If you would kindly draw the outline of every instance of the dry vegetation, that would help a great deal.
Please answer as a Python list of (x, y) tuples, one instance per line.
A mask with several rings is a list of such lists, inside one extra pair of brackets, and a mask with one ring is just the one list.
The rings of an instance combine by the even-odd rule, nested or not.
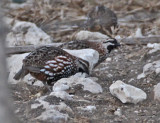
[(83, 23), (87, 16), (87, 14), (91, 8), (99, 4), (102, 4), (106, 6), (112, 10), (117, 14), (119, 21), (119, 30), (117, 34), (121, 36), (122, 37), (132, 36), (135, 32), (138, 27), (142, 29), (143, 36), (144, 35), (159, 35), (160, 25), (159, 16), (160, 2), (157, 0), (152, 1), (148, 0), (125, 0), (121, 1), (117, 0), (103, 0), (99, 1), (93, 0), (56, 0), (50, 1), (36, 0), (30, 5), (26, 6), (23, 8), (16, 9), (10, 10), (7, 14), (7, 16), (11, 17), (17, 20), (33, 22), (34, 23), (40, 27), (46, 32), (50, 35), (53, 36), (55, 42), (64, 41), (69, 41), (71, 38), (71, 34), (72, 34), (76, 31), (80, 30), (80, 25)]

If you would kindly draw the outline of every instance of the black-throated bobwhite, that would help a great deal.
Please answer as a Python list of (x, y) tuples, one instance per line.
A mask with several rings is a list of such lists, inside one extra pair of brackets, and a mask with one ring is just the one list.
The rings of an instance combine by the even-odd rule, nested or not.
[(32, 76), (41, 81), (45, 84), (52, 85), (54, 85), (55, 81), (65, 77), (68, 77), (77, 73), (78, 72), (84, 72), (88, 74), (89, 74), (89, 63), (86, 61), (80, 58), (76, 57), (72, 55), (60, 48), (51, 46), (44, 46), (32, 51), (28, 56), (27, 55), (23, 61), (23, 65), (21, 69), (14, 77), (14, 79), (18, 80), (21, 79), (30, 73)]
[(120, 42), (119, 44), (117, 40), (113, 38), (111, 38), (104, 40), (100, 41), (96, 41), (84, 40), (77, 40), (68, 42), (61, 45), (59, 47), (63, 49), (83, 49), (90, 48), (95, 50), (98, 51), (99, 55), (99, 60), (97, 64), (96, 63), (95, 67), (106, 59), (109, 53), (114, 49), (120, 46)]

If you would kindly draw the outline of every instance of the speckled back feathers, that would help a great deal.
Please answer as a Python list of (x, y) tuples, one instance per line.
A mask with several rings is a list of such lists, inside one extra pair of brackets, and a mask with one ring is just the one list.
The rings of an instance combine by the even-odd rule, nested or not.
[(23, 77), (28, 73), (29, 73), (34, 77), (39, 80), (40, 80), (44, 83), (48, 82), (46, 83), (49, 85), (53, 85), (55, 82), (56, 81), (62, 78), (71, 76), (78, 72), (84, 72), (89, 73), (89, 64), (88, 62), (77, 57), (73, 56), (67, 52), (60, 48), (51, 46), (43, 46), (30, 53), (23, 61), (23, 65), (22, 68), (21, 73), (24, 73), (24, 71), (27, 71), (25, 75), (19, 74), (19, 76), (16, 76), (15, 79), (17, 79), (17, 80)]

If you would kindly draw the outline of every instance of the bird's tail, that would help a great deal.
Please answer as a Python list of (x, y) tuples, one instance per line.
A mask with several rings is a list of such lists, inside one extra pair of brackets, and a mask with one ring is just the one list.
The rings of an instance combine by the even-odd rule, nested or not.
[(15, 74), (14, 79), (16, 80), (23, 79), (25, 75), (26, 76), (28, 73), (28, 71), (22, 68), (18, 71), (19, 72)]

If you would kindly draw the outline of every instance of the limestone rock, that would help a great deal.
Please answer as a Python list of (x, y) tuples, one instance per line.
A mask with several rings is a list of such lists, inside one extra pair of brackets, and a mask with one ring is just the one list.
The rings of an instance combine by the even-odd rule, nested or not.
[(160, 83), (158, 83), (158, 84), (154, 86), (154, 99), (160, 101)]
[(64, 100), (73, 100), (72, 95), (69, 95), (67, 92), (63, 91), (59, 91), (55, 92), (52, 92), (49, 94), (60, 98)]
[(160, 60), (159, 60), (146, 64), (143, 68), (143, 73), (139, 74), (137, 77), (137, 79), (145, 78), (146, 76), (154, 72), (157, 74), (159, 74), (160, 72)]
[[(38, 120), (45, 122), (58, 122), (56, 123), (63, 122), (67, 122), (67, 121), (69, 117), (69, 115), (67, 113), (72, 113), (73, 112), (72, 109), (63, 102), (59, 102), (59, 104), (52, 104), (52, 102), (50, 102), (46, 101), (46, 100), (48, 96), (43, 96), (39, 98), (34, 101), (36, 102), (31, 105), (31, 110), (36, 111), (35, 109), (39, 109), (37, 108), (41, 107), (46, 110), (42, 110), (40, 114), (40, 115), (35, 118), (36, 122), (37, 120), (40, 121)], [(61, 113), (62, 111), (66, 113), (62, 113)]]
[(76, 107), (81, 110), (90, 112), (91, 114), (95, 109), (96, 111), (96, 106), (89, 105), (85, 107)]
[(123, 82), (119, 80), (118, 80), (110, 86), (109, 89), (112, 95), (117, 97), (117, 98), (121, 100), (122, 103), (132, 103), (136, 104), (141, 101), (145, 100), (147, 97), (146, 93), (142, 90), (138, 88), (131, 85), (126, 84)]
[[(17, 72), (21, 69), (22, 65), (22, 63), (23, 59), (30, 53), (23, 53), (25, 54), (13, 55), (12, 56), (7, 58), (8, 68), (9, 74), (8, 78), (8, 82), (12, 84), (18, 84), (16, 83), (21, 82), (21, 80), (18, 81), (13, 79), (13, 78)], [(28, 75), (24, 77), (23, 82), (25, 82), (29, 84), (32, 84), (32, 83), (35, 79), (30, 75), (28, 73)], [(43, 86), (43, 83), (37, 80), (36, 81), (34, 84), (35, 85), (39, 86)]]
[(84, 31), (85, 30), (81, 31), (77, 33), (73, 36), (73, 39), (78, 40), (97, 40), (101, 39), (101, 40), (110, 38), (108, 36), (103, 34), (99, 32), (96, 32)]
[(7, 35), (6, 40), (8, 46), (15, 46), (24, 45), (22, 46), (29, 45), (35, 45), (48, 44), (52, 42), (52, 38), (39, 28), (33, 23), (29, 22), (21, 21), (17, 21), (13, 27), (12, 26), (12, 31)]
[(117, 108), (117, 109), (114, 113), (114, 115), (121, 116), (122, 115), (122, 111), (121, 108)]
[(148, 43), (147, 46), (148, 48), (152, 48), (149, 52), (149, 54), (151, 54), (155, 52), (160, 51), (160, 43), (152, 43), (154, 44)]
[(68, 78), (63, 78), (59, 80), (54, 84), (53, 89), (54, 92), (59, 91), (65, 91), (66, 88), (71, 88), (76, 85), (83, 85), (83, 89), (84, 91), (88, 91), (92, 93), (101, 93), (102, 91), (102, 87), (97, 83), (90, 78), (86, 78), (82, 75), (83, 76), (79, 75), (82, 73), (77, 73), (77, 74), (72, 76)]
[(137, 28), (136, 32), (135, 33), (135, 37), (143, 37), (142, 31), (141, 28)]

